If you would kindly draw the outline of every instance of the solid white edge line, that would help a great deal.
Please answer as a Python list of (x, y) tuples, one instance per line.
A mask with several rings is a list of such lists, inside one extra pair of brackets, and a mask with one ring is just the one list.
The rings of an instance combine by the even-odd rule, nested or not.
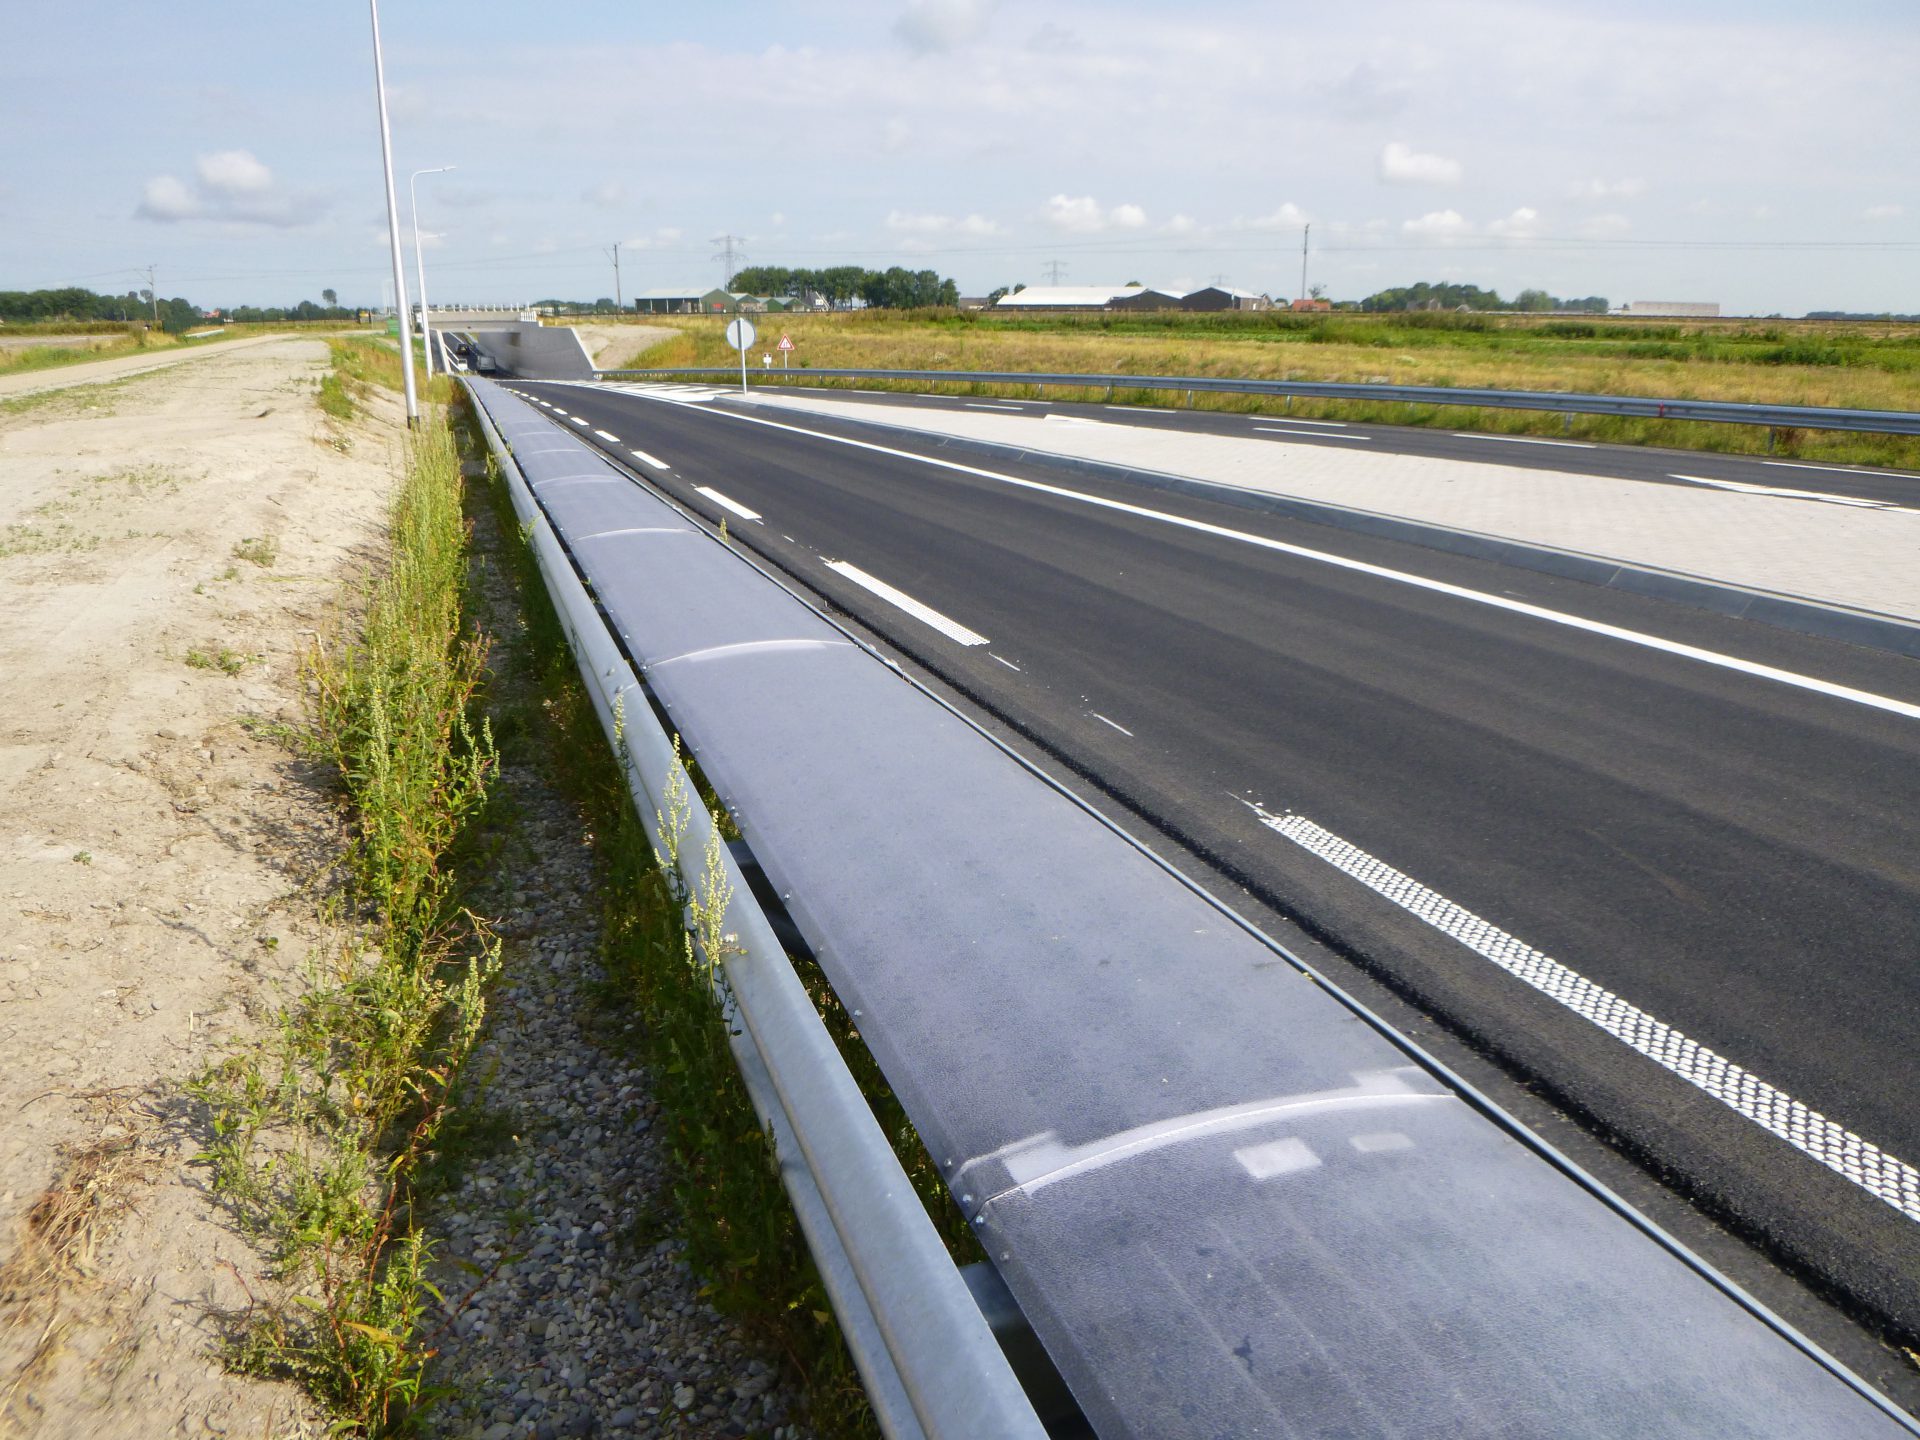
[(630, 449), (629, 453), (636, 459), (647, 465), (663, 470), (673, 468), (664, 461), (644, 451), (636, 449)]
[(735, 501), (716, 490), (702, 485), (694, 485), (694, 489), (720, 507), (742, 518), (759, 523), (763, 519), (759, 513)]
[(1451, 432), (1454, 438), (1495, 441), (1499, 442), (1551, 446), (1565, 448), (1597, 448), (1594, 442), (1577, 442), (1561, 440), (1468, 432)]
[(1008, 668), (1017, 672), (1021, 672), (1021, 667), (1016, 664), (997, 655), (989, 651), (990, 657)]
[(596, 429), (594, 433), (596, 436), (611, 443), (621, 443), (620, 437), (603, 430)]
[(1130, 738), (1134, 738), (1134, 732), (1098, 712), (1087, 712), (1093, 717)]
[(1242, 799), (1258, 816), (1260, 823), (1489, 961), (1894, 1208), (1910, 1220), (1920, 1221), (1920, 1171), (1820, 1114), (1755, 1075), (1369, 853), (1297, 814), (1275, 815)]
[(1873, 499), (1783, 487), (1776, 487), (1716, 478), (1670, 473), (1669, 478), (1731, 492), (1834, 504), (1848, 507), (1883, 510), (1900, 508), (1892, 502)]
[(1355, 442), (1368, 441), (1372, 438), (1366, 435), (1350, 434), (1332, 434), (1316, 431), (1270, 426), (1253, 426), (1255, 432), (1291, 435), (1317, 439)]
[(1782, 468), (1802, 469), (1880, 478), (1909, 479), (1920, 478), (1913, 473), (1885, 471), (1858, 467), (1822, 465), (1806, 462), (1790, 462), (1774, 460), (1762, 460), (1761, 464)]
[(964, 646), (988, 645), (989, 639), (848, 562), (826, 561), (827, 568)]
[(968, 465), (760, 417), (712, 410), (701, 412), (741, 423), (762, 425), (992, 481), (1247, 544), (1544, 621), (1920, 721), (1920, 705), (1652, 635), (1425, 577), (1166, 512)]

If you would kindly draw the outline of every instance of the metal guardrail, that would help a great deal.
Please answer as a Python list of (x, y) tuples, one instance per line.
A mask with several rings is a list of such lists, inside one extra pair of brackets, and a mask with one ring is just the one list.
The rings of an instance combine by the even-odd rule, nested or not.
[[(1920, 436), (1920, 413), (1571, 393), (1447, 387), (1139, 375), (901, 370), (764, 370), (747, 372), (750, 384), (804, 384), (832, 380), (886, 381), (1106, 389), (1109, 398), (1117, 391), (1138, 390), (1195, 393), (1220, 393), (1344, 401), (1367, 400), (1473, 408), (1492, 408), (1765, 426), (1778, 429), (1809, 429)], [(739, 371), (721, 366), (665, 369), (595, 371), (598, 379), (659, 379), (690, 376), (736, 379)]]
[[(633, 801), (658, 854), (674, 856), (688, 895), (707, 897), (706, 858), (716, 854), (732, 896), (718, 925), (738, 949), (724, 959), (726, 1016), (735, 1057), (757, 1113), (771, 1126), (782, 1178), (880, 1425), (890, 1440), (966, 1440), (979, 1436), (1042, 1440), (1045, 1432), (966, 1281), (951, 1259), (731, 854), (716, 839), (714, 825), (647, 697), (471, 383), (468, 390), (608, 738), (625, 770)], [(660, 827), (672, 823), (673, 796), (686, 797), (683, 831), (669, 844)]]

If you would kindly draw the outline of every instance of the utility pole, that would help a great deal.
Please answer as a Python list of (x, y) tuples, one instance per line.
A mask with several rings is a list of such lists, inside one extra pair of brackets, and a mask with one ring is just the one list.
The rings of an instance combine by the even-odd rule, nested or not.
[(421, 328), (426, 379), (431, 380), (434, 370), (432, 346), (434, 339), (431, 329), (427, 293), (424, 280), (424, 269), (417, 203), (417, 178), (423, 174), (445, 173), (457, 167), (449, 165), (413, 171), (409, 183), (419, 295), (421, 306)]
[(617, 241), (612, 244), (610, 252), (615, 273), (616, 305), (617, 310), (625, 311), (621, 285), (619, 251), (621, 243)]
[(152, 310), (153, 326), (158, 327), (156, 266), (150, 264), (147, 268), (146, 272), (149, 283), (148, 287)]
[(1057, 260), (1049, 260), (1043, 267), (1049, 285), (1058, 285), (1066, 272), (1067, 267), (1064, 263)]
[(722, 289), (730, 285), (733, 276), (748, 257), (743, 248), (745, 238), (728, 234), (712, 238), (712, 243), (722, 247), (712, 258), (722, 261), (724, 269), (722, 280)]
[(404, 264), (399, 222), (376, 0), (369, 0), (378, 109), (386, 190), (390, 246), (403, 377), (403, 385), (409, 429), (418, 425), (419, 410), (411, 345), (411, 328), (404, 282)]
[(1300, 291), (1300, 298), (1303, 302), (1307, 299), (1308, 247), (1311, 227), (1310, 223), (1303, 226), (1302, 259)]

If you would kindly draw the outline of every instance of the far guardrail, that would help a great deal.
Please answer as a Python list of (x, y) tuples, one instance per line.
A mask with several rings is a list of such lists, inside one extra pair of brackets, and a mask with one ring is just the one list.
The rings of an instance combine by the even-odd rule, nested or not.
[[(750, 384), (804, 384), (830, 380), (899, 381), (1087, 389), (1126, 390), (1237, 394), (1341, 401), (1374, 400), (1471, 408), (1477, 407), (1765, 426), (1777, 429), (1811, 429), (1920, 436), (1920, 412), (1864, 410), (1557, 392), (1382, 384), (1140, 375), (906, 370), (780, 369), (747, 372)], [(729, 366), (595, 371), (599, 379), (661, 379), (692, 376), (737, 379), (739, 372)]]

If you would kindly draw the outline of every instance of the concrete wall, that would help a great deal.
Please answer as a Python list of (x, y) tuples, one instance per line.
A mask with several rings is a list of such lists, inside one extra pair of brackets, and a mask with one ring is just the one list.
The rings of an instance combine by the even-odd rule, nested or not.
[(528, 379), (593, 379), (594, 367), (573, 329), (564, 327), (545, 328), (535, 324), (516, 323), (504, 326), (496, 325), (483, 329), (462, 327), (462, 333), (469, 335), (476, 346), (492, 357), (502, 373)]

